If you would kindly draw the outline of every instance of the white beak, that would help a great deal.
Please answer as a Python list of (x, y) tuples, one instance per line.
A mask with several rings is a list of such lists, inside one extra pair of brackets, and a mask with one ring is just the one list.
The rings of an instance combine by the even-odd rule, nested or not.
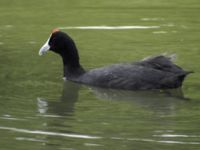
[(50, 36), (44, 45), (40, 48), (39, 53), (40, 57), (41, 56), (44, 54), (50, 49), (49, 42), (51, 36)]

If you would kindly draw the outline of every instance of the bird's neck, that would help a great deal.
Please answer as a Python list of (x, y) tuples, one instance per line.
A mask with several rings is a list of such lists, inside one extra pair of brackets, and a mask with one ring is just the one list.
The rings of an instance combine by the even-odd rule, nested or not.
[(66, 43), (63, 48), (61, 55), (62, 59), (63, 59), (64, 71), (64, 77), (65, 77), (70, 80), (71, 79), (76, 79), (84, 73), (85, 73), (85, 71), (81, 65), (80, 66), (79, 57), (78, 50), (75, 43), (74, 42), (71, 38), (67, 38), (69, 39), (66, 39), (65, 43)]
[(65, 77), (70, 80), (73, 80), (77, 78), (83, 74), (85, 73), (85, 71), (82, 66), (81, 66), (79, 62), (79, 58), (77, 54), (77, 56), (74, 55), (70, 57), (68, 56), (70, 55), (63, 57), (64, 74), (64, 78)]
[(75, 68), (68, 65), (64, 65), (64, 77), (70, 80), (71, 79), (75, 79), (79, 77), (85, 73), (85, 70), (80, 66)]

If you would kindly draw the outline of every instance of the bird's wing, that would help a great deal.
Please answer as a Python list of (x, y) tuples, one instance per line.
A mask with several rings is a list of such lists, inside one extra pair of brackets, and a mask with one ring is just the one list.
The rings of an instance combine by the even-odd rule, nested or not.
[(168, 56), (159, 55), (161, 56), (150, 57), (139, 62), (136, 62), (135, 64), (147, 67), (150, 67), (155, 69), (160, 70), (167, 72), (170, 72), (176, 74), (183, 74), (187, 72), (183, 70), (183, 69), (176, 65), (171, 61), (171, 57), (166, 57)]
[(144, 66), (131, 64), (117, 64), (115, 65), (109, 66), (92, 70), (88, 72), (84, 78), (84, 82), (91, 84), (90, 83), (96, 86), (111, 88), (116, 88), (122, 89), (120, 88), (127, 89), (145, 89), (160, 88), (162, 81), (166, 80), (166, 78), (173, 74), (169, 73), (163, 73), (163, 71), (157, 70), (153, 68), (149, 68)]

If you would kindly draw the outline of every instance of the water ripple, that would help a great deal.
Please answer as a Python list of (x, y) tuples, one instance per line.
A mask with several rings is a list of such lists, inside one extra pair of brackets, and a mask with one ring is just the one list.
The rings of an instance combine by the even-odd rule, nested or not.
[(39, 142), (48, 142), (45, 140), (33, 138), (21, 137), (17, 137), (14, 139), (21, 141), (26, 141)]
[(64, 116), (56, 115), (37, 115), (37, 116), (49, 118), (62, 118)]
[(104, 145), (92, 143), (84, 143), (85, 146), (90, 146), (88, 147), (92, 146), (95, 147), (102, 146)]
[(35, 130), (21, 129), (9, 127), (0, 126), (0, 129), (3, 130), (7, 130), (17, 132), (23, 133), (36, 134), (44, 135), (57, 136), (68, 137), (75, 138), (90, 139), (100, 139), (101, 137), (87, 135), (75, 134), (64, 133), (52, 132), (45, 131)]
[(15, 118), (11, 117), (0, 117), (0, 119), (7, 120), (12, 120), (21, 121), (25, 121), (26, 119)]
[(123, 30), (138, 29), (147, 29), (160, 28), (160, 26), (69, 26), (65, 27), (59, 27), (59, 29), (75, 29), (90, 30)]
[[(104, 137), (96, 136), (86, 135), (78, 134), (60, 133), (56, 132), (52, 132), (36, 130), (21, 129), (9, 127), (0, 126), (1, 131), (2, 130), (6, 130), (23, 133), (34, 134), (46, 135), (53, 136), (58, 136), (74, 138), (89, 139), (101, 139)], [(191, 141), (191, 142), (186, 141), (168, 140), (159, 140), (144, 138), (132, 138), (114, 137), (109, 138), (112, 140), (125, 140), (129, 141), (144, 142), (162, 143), (169, 144), (177, 144), (194, 145), (200, 145), (200, 142)], [(185, 135), (178, 135), (165, 134), (161, 135), (154, 135), (152, 136), (161, 137), (200, 137), (200, 136), (192, 135), (191, 136)], [(85, 143), (85, 146), (104, 146), (102, 145), (91, 143)], [(23, 138), (16, 138), (16, 140), (24, 140), (37, 141), (37, 139), (35, 139), (29, 138), (31, 139)]]
[(27, 119), (18, 118), (10, 116), (12, 115), (6, 114), (1, 117), (0, 118), (0, 119), (7, 120), (12, 120), (21, 121), (25, 121)]
[(158, 143), (173, 144), (179, 144), (194, 145), (199, 145), (200, 143), (200, 142), (186, 142), (182, 141), (168, 140), (158, 140), (143, 138), (123, 138), (117, 137), (113, 137), (110, 139), (117, 140), (126, 140), (130, 141), (143, 142), (147, 142)]
[(154, 137), (158, 137), (171, 138), (178, 137), (191, 138), (195, 138), (200, 137), (200, 136), (194, 135), (187, 135), (173, 134), (163, 134), (161, 135), (153, 135)]
[(186, 142), (182, 141), (168, 140), (159, 140), (147, 139), (133, 138), (128, 138), (127, 140), (135, 141), (148, 142), (162, 143), (171, 144), (185, 144), (189, 145), (187, 144), (192, 145), (199, 145), (200, 143), (198, 142)]

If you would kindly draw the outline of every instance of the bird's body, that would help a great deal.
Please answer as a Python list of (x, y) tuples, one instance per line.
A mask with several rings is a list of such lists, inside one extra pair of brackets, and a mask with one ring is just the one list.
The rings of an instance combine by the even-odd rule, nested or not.
[[(173, 63), (170, 58), (162, 55), (154, 57), (149, 58), (138, 62), (130, 63), (116, 64), (100, 68), (94, 69), (87, 71), (86, 72), (80, 64), (79, 61), (78, 51), (72, 39), (66, 34), (62, 32), (58, 31), (58, 32), (52, 34), (47, 42), (50, 46), (48, 47), (53, 51), (61, 55), (63, 60), (64, 70), (64, 75), (67, 80), (99, 87), (119, 89), (132, 90), (160, 89), (165, 89), (176, 88), (181, 87), (183, 81), (185, 77), (189, 72), (185, 71), (181, 68)], [(44, 48), (41, 47), (40, 54), (44, 53)]]
[[(169, 58), (162, 56), (156, 56), (158, 57), (151, 58), (148, 60), (132, 63), (116, 64), (100, 68), (90, 70), (79, 76), (79, 77), (68, 79), (73, 81), (90, 85), (108, 88), (123, 89), (129, 90), (146, 89), (159, 89), (176, 88), (181, 86), (182, 84), (183, 79), (188, 73), (170, 62)], [(169, 63), (164, 65), (158, 62), (157, 63), (153, 62), (157, 59), (162, 59)]]

